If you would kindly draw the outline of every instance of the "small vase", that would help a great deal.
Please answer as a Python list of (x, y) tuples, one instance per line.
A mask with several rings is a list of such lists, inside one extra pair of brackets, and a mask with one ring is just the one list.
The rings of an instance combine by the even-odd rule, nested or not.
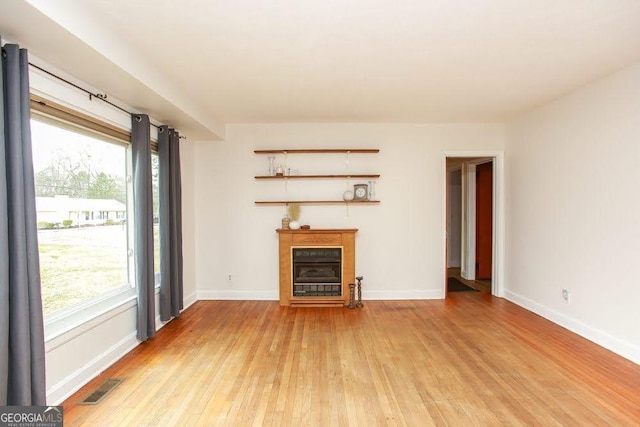
[(282, 224), (281, 228), (284, 229), (290, 229), (290, 223), (291, 221), (289, 217), (286, 216), (282, 218), (281, 223)]
[(300, 223), (297, 221), (293, 220), (289, 222), (289, 229), (296, 230), (300, 228)]
[(368, 181), (369, 185), (368, 190), (369, 188), (369, 199), (371, 200), (375, 200), (375, 187), (376, 181)]
[(275, 168), (275, 156), (270, 156), (268, 157), (269, 163), (269, 176), (275, 176), (276, 173)]

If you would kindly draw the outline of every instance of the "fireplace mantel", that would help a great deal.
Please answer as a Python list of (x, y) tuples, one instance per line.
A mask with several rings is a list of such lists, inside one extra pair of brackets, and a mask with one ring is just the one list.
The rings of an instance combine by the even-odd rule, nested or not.
[[(279, 237), (280, 305), (285, 306), (344, 306), (348, 304), (349, 283), (355, 283), (355, 234), (359, 229), (309, 229), (303, 230), (277, 229)], [(341, 296), (293, 296), (292, 248), (312, 248), (319, 247), (338, 247), (342, 249), (342, 263)]]

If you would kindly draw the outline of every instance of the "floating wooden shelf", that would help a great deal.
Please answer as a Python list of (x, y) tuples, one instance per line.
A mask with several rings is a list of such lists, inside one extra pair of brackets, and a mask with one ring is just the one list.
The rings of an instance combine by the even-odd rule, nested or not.
[[(340, 179), (347, 180), (352, 179), (356, 180), (365, 179), (376, 179), (380, 178), (380, 174), (310, 174), (306, 175), (281, 175), (277, 176), (265, 175), (257, 175), (254, 179), (261, 180), (280, 180), (285, 181), (290, 179), (299, 180), (305, 180)], [(356, 154), (374, 154), (379, 153), (380, 149), (353, 149), (345, 148), (343, 149), (331, 148), (325, 149), (280, 149), (254, 150), (254, 154), (320, 154), (333, 153)], [(350, 201), (340, 200), (269, 200), (265, 201), (255, 201), (255, 205), (286, 205), (292, 203), (308, 205), (369, 204), (379, 204), (380, 200), (354, 200)]]
[(358, 179), (379, 178), (381, 174), (348, 174), (342, 175), (332, 174), (330, 175), (295, 175), (271, 176), (267, 175), (255, 176), (255, 179), (274, 180), (299, 179)]
[(270, 150), (254, 150), (254, 154), (274, 154), (285, 153), (289, 154), (306, 153), (357, 153), (361, 154), (365, 153), (373, 153), (371, 154), (379, 153), (380, 149), (274, 149)]
[(337, 200), (273, 200), (271, 201), (255, 201), (255, 205), (283, 205), (290, 204), (319, 205), (342, 204), (378, 204), (381, 202), (378, 200), (355, 200), (351, 201)]

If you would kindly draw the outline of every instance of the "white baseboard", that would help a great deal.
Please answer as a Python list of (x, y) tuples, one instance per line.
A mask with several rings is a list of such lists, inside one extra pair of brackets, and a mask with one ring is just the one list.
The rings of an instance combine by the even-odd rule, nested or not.
[[(277, 291), (243, 291), (221, 290), (201, 290), (197, 292), (198, 300), (262, 300), (275, 301), (279, 300), (279, 295)], [(395, 290), (393, 291), (371, 291), (363, 292), (363, 299), (378, 300), (397, 300), (444, 299), (443, 290), (430, 290), (426, 291), (416, 290)]]
[(139, 343), (134, 332), (123, 339), (108, 349), (81, 368), (73, 372), (64, 379), (47, 390), (47, 405), (59, 405), (66, 399), (125, 355), (135, 348)]
[(245, 290), (199, 290), (197, 293), (198, 300), (256, 300), (279, 301), (279, 295), (278, 291), (267, 291)]
[(578, 320), (550, 308), (509, 290), (505, 290), (504, 295), (506, 299), (563, 327), (637, 364), (640, 364), (640, 348), (634, 345), (588, 325)]
[(198, 296), (197, 291), (195, 291), (190, 294), (185, 296), (183, 296), (183, 311), (185, 310), (196, 302), (198, 301)]
[(363, 292), (363, 300), (414, 300), (437, 299), (443, 299), (444, 295), (442, 290), (397, 290), (389, 291), (391, 290), (379, 291), (372, 290)]

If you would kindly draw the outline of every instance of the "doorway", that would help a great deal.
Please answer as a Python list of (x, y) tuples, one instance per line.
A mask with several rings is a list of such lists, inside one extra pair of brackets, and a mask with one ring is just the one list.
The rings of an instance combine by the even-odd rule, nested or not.
[(502, 176), (502, 152), (471, 152), (467, 155), (457, 152), (445, 154), (445, 233), (445, 273), (444, 294), (446, 298), (448, 277), (452, 276), (475, 289), (491, 293), (496, 296), (502, 296), (501, 276), (502, 272), (502, 193), (503, 189)]

